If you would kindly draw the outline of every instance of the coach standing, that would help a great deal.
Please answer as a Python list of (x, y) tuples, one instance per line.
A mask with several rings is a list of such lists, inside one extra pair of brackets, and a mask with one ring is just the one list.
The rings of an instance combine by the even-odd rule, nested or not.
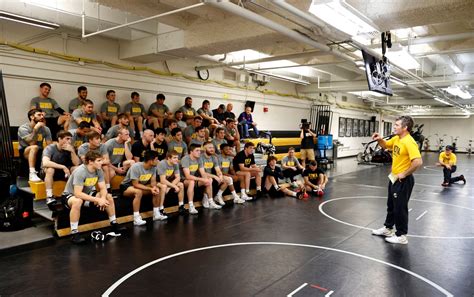
[[(371, 232), (375, 235), (386, 236), (385, 240), (390, 243), (407, 244), (408, 242), (406, 235), (408, 231), (408, 203), (415, 181), (412, 173), (418, 169), (422, 164), (421, 156), (417, 144), (410, 134), (414, 124), (413, 118), (406, 116), (401, 116), (395, 120), (394, 129), (395, 136), (386, 142), (377, 132), (373, 134), (372, 139), (377, 141), (382, 148), (391, 150), (393, 159), (391, 172), (389, 176), (390, 181), (388, 188), (387, 214), (384, 227)], [(392, 228), (395, 224), (396, 231)]]

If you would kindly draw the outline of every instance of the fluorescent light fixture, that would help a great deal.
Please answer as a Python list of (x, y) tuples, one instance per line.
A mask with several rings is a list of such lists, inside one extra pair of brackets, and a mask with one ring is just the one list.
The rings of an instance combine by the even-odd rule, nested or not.
[(439, 102), (447, 105), (452, 106), (452, 104), (438, 97), (434, 97), (434, 101), (435, 100)]
[(370, 33), (379, 31), (375, 27), (369, 24), (370, 20), (364, 20), (361, 15), (357, 15), (343, 5), (340, 0), (335, 0), (324, 3), (315, 3), (318, 1), (313, 1), (309, 9), (309, 12), (330, 25), (352, 36)]
[(405, 69), (416, 69), (420, 68), (420, 65), (417, 60), (410, 55), (407, 50), (406, 47), (401, 47), (401, 50), (398, 50), (394, 51), (389, 49), (386, 54), (386, 57), (395, 64), (396, 64)]
[(362, 70), (365, 70), (365, 65), (363, 61), (355, 61), (355, 63), (356, 67)]
[(463, 99), (468, 100), (472, 98), (472, 95), (467, 91), (462, 90), (459, 86), (450, 86), (450, 87), (443, 89), (446, 91), (451, 94), (455, 96), (457, 96)]
[(294, 78), (286, 76), (280, 75), (278, 75), (262, 71), (258, 71), (250, 69), (245, 69), (250, 73), (254, 73), (263, 75), (275, 78), (276, 79), (293, 83), (304, 85), (310, 85), (311, 83), (307, 81)]
[(27, 17), (10, 13), (2, 11), (0, 11), (0, 19), (3, 19), (11, 21), (25, 24), (43, 28), (48, 29), (55, 29), (59, 28), (59, 25), (57, 24), (44, 21)]
[(348, 93), (361, 97), (365, 99), (365, 98), (369, 98), (369, 96), (382, 97), (386, 97), (386, 95), (371, 91), (354, 91), (352, 92), (348, 92)]

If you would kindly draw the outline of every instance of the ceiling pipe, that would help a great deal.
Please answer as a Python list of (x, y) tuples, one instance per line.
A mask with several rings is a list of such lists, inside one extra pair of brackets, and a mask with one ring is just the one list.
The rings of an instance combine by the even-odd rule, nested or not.
[[(323, 22), (325, 26), (332, 27), (313, 15), (302, 11), (292, 5), (287, 3), (283, 0), (272, 0), (271, 2), (284, 9), (298, 17), (302, 18), (309, 22), (313, 23), (315, 26), (320, 26)], [(391, 62), (392, 66), (398, 69), (398, 71), (405, 75), (413, 78), (421, 82), (437, 92), (438, 93), (449, 102), (458, 107), (462, 108), (463, 106), (452, 100), (446, 97), (445, 94), (416, 75), (412, 73), (400, 66)], [(356, 47), (367, 52), (381, 60), (382, 55), (373, 50), (369, 48), (365, 45), (355, 40), (351, 37), (350, 42)], [(408, 87), (411, 89), (419, 93), (427, 95), (428, 94), (432, 97), (433, 95), (426, 92), (418, 89), (414, 87)]]
[[(398, 43), (404, 46), (413, 45), (424, 44), (435, 43), (433, 42), (453, 41), (467, 39), (474, 38), (474, 32), (466, 32), (464, 33), (451, 34), (443, 35), (439, 35), (427, 36), (407, 38), (395, 40), (392, 40), (393, 44)], [(368, 46), (374, 48), (380, 47), (382, 43), (374, 43)]]

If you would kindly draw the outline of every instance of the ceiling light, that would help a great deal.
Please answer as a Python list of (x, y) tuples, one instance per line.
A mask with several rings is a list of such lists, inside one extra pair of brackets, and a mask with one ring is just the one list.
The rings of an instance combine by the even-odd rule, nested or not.
[(348, 93), (364, 98), (364, 99), (370, 97), (368, 96), (382, 97), (386, 97), (386, 95), (371, 91), (354, 91), (352, 92), (348, 92)]
[(472, 98), (472, 95), (467, 91), (462, 90), (459, 86), (451, 86), (449, 87), (444, 89), (444, 90), (453, 95), (461, 98), (467, 100)]
[(403, 68), (408, 69), (417, 69), (421, 66), (420, 65), (417, 60), (410, 55), (407, 50), (406, 47), (401, 47), (401, 49), (396, 51), (392, 50), (389, 51), (385, 54), (387, 58), (395, 64), (396, 64)]
[(452, 106), (452, 104), (438, 97), (434, 97), (434, 101), (435, 100), (439, 102), (447, 105)]
[(339, 0), (334, 0), (329, 2), (320, 4), (313, 1), (309, 9), (309, 12), (330, 25), (352, 36), (355, 36), (368, 33), (379, 32), (376, 28), (368, 23), (371, 21), (367, 19), (364, 20), (361, 15), (357, 15), (350, 10), (343, 6)]
[(11, 21), (25, 24), (43, 28), (50, 29), (58, 29), (59, 25), (57, 24), (44, 21), (27, 17), (19, 15), (8, 13), (9, 12), (0, 11), (0, 19), (3, 19)]

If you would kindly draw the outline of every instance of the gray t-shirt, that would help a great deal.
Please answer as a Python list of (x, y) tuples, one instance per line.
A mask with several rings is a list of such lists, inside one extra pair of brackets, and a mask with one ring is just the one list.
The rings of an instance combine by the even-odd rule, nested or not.
[(189, 108), (184, 105), (185, 106), (181, 106), (178, 110), (183, 112), (185, 118), (191, 118), (195, 116), (196, 114), (196, 110), (192, 107)]
[(185, 142), (183, 141), (182, 140), (179, 144), (177, 141), (173, 140), (168, 143), (168, 152), (170, 152), (174, 150), (179, 154), (180, 154), (179, 157), (180, 159), (185, 155), (187, 154), (187, 146)]
[(51, 118), (58, 117), (59, 113), (55, 110), (59, 108), (61, 108), (60, 107), (55, 99), (49, 98), (45, 98), (35, 97), (31, 99), (30, 104), (30, 108), (32, 108), (41, 109), (45, 114), (45, 118)]
[(211, 111), (209, 110), (204, 110), (203, 108), (199, 108), (197, 111), (197, 114), (202, 116), (202, 114), (206, 114), (207, 116), (211, 117), (213, 116)]
[(214, 146), (216, 154), (221, 154), (220, 148), (221, 144), (226, 143), (227, 143), (227, 140), (225, 139), (218, 139), (214, 138), (212, 141), (212, 143)]
[[(110, 139), (114, 138), (118, 136), (118, 132), (121, 127), (118, 123), (117, 125), (112, 126), (107, 132), (105, 137), (106, 139)], [(129, 126), (127, 126), (127, 128), (129, 132), (129, 134), (132, 139), (135, 137), (135, 133), (131, 127)]]
[(75, 110), (79, 108), (81, 108), (82, 104), (82, 100), (77, 97), (73, 99), (71, 99), (71, 100), (68, 107), (70, 113), (71, 113)]
[(123, 185), (128, 186), (132, 186), (132, 182), (133, 180), (137, 180), (140, 184), (145, 185), (149, 184), (150, 183), (152, 178), (155, 177), (156, 179), (156, 168), (157, 167), (153, 166), (149, 169), (145, 169), (144, 164), (143, 162), (139, 162), (134, 164), (133, 164), (127, 172), (126, 176), (122, 182)]
[(151, 104), (148, 111), (148, 115), (150, 116), (154, 116), (155, 115), (151, 112), (154, 110), (155, 110), (162, 116), (166, 115), (164, 114), (170, 111), (167, 105), (163, 104), (161, 105), (156, 102), (155, 102)]
[(167, 180), (172, 180), (174, 179), (176, 174), (180, 174), (179, 170), (179, 166), (177, 163), (176, 165), (172, 164), (170, 165), (167, 160), (161, 160), (157, 166), (157, 171), (159, 176), (165, 175)]
[(141, 116), (143, 112), (144, 114), (146, 111), (144, 105), (140, 103), (138, 103), (130, 102), (125, 105), (124, 110), (125, 113), (129, 113), (133, 116)]
[(231, 156), (227, 156), (219, 155), (218, 160), (219, 158), (219, 165), (223, 174), (229, 174), (230, 169), (232, 165), (233, 157)]
[(81, 136), (77, 133), (77, 129), (73, 129), (68, 131), (72, 134), (72, 140), (71, 142), (75, 149), (77, 150), (82, 144), (87, 142), (88, 140), (86, 135), (82, 136)]
[[(87, 143), (83, 143), (78, 149), (78, 156), (81, 157), (85, 156), (86, 154), (90, 149), (90, 143), (86, 142)], [(103, 156), (103, 155), (107, 154), (107, 150), (104, 144), (101, 143), (98, 149), (93, 150), (99, 153), (99, 154)]]
[(73, 165), (72, 161), (71, 152), (66, 150), (62, 150), (58, 149), (58, 145), (56, 143), (52, 143), (45, 148), (43, 152), (42, 157), (48, 157), (51, 161), (65, 166), (69, 168)]
[(203, 153), (200, 158), (203, 165), (204, 169), (206, 173), (212, 174), (212, 172), (215, 167), (219, 167), (219, 163), (218, 158), (214, 155), (210, 156), (206, 156), (206, 155), (207, 154)]
[(188, 126), (187, 126), (184, 130), (183, 134), (185, 138), (191, 137), (192, 139), (196, 138), (196, 135), (194, 126), (190, 125)]
[(89, 123), (92, 123), (93, 120), (97, 120), (96, 114), (93, 112), (90, 114), (86, 114), (82, 109), (76, 109), (72, 114), (72, 119), (70, 122), (70, 129), (77, 129), (78, 127), (77, 120), (80, 120), (80, 122), (85, 121)]
[(190, 143), (189, 144), (189, 145), (193, 144), (198, 146), (202, 148), (204, 143), (204, 141), (199, 140), (197, 138), (191, 139)]
[(68, 179), (64, 192), (65, 193), (74, 194), (74, 186), (78, 185), (83, 186), (82, 192), (90, 195), (91, 192), (96, 190), (96, 184), (100, 182), (104, 182), (104, 174), (102, 170), (103, 169), (95, 170), (92, 173), (88, 170), (86, 165), (82, 164), (74, 170)]
[[(30, 123), (25, 123), (19, 127), (18, 131), (19, 149), (23, 149), (27, 147), (31, 145), (25, 141), (25, 138), (33, 132), (33, 128), (30, 125)], [(43, 142), (44, 140), (48, 141), (52, 141), (52, 137), (50, 129), (46, 126), (42, 126), (36, 133), (33, 139), (40, 148), (43, 148)]]
[(281, 164), (286, 166), (289, 167), (297, 167), (301, 166), (297, 158), (295, 157), (290, 158), (287, 156), (286, 156), (282, 158)]
[(177, 123), (178, 127), (182, 130), (184, 130), (187, 126), (186, 122), (181, 120), (182, 121), (178, 121)]
[[(104, 145), (107, 151), (110, 160), (110, 164), (117, 165), (122, 162), (125, 158), (125, 143), (118, 143), (115, 137), (112, 139), (108, 140)], [(131, 152), (131, 146), (129, 142), (128, 144), (128, 148)]]
[[(195, 176), (198, 175), (199, 171), (198, 172), (199, 168), (203, 167), (203, 163), (202, 163), (201, 159), (193, 160), (191, 159), (190, 155), (185, 155), (181, 160), (181, 167), (183, 168), (187, 168), (190, 170), (190, 174)], [(185, 174), (181, 175), (184, 176), (184, 175)]]
[(117, 115), (120, 111), (120, 105), (117, 103), (110, 104), (107, 100), (106, 102), (105, 102), (101, 105), (100, 110), (101, 113), (106, 113), (106, 116), (110, 118)]

